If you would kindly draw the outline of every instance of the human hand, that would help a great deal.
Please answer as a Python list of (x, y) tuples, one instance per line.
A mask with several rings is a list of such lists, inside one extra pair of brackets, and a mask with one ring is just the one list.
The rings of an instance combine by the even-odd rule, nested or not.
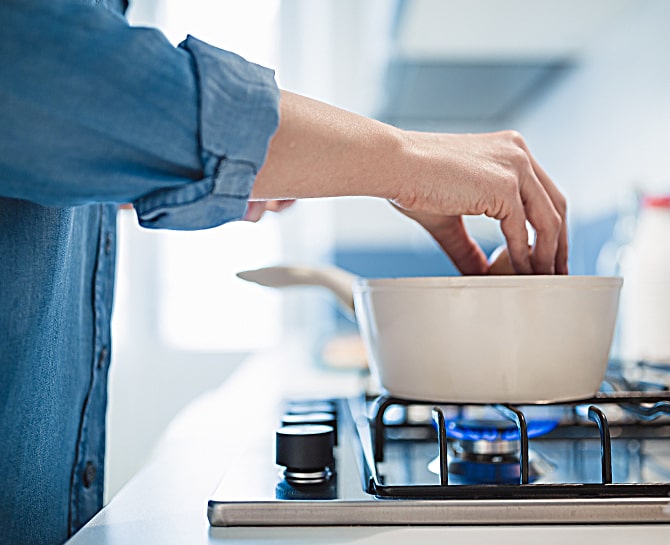
[[(285, 91), (281, 95), (280, 124), (270, 143), (266, 161), (258, 173), (252, 191), (253, 200), (348, 196), (368, 196), (388, 199), (409, 216), (425, 227), (440, 244), (461, 271), (467, 274), (487, 274), (488, 265), (482, 251), (466, 232), (460, 216), (485, 214), (500, 221), (515, 272), (527, 274), (567, 273), (566, 200), (531, 154), (522, 136), (514, 131), (485, 134), (443, 134), (406, 131)], [(529, 256), (526, 220), (536, 230), (536, 241)]]
[[(566, 215), (566, 200), (530, 152), (522, 136), (514, 131), (483, 134), (445, 134), (406, 132), (410, 152), (405, 164), (407, 182), (402, 185), (397, 197), (391, 201), (399, 210), (422, 225), (444, 249), (459, 270), (465, 274), (487, 274), (489, 266), (481, 249), (467, 233), (461, 216), (483, 214), (499, 220), (515, 271), (521, 274), (567, 274), (568, 245)], [(536, 230), (536, 243), (529, 254), (526, 221)]]
[(279, 200), (274, 200), (252, 201), (248, 202), (247, 210), (243, 220), (244, 221), (256, 222), (260, 220), (266, 211), (279, 212), (289, 207), (294, 204), (295, 199), (283, 199)]
[[(488, 275), (512, 275), (516, 274), (509, 255), (506, 245), (501, 244), (490, 254), (488, 260), (489, 264)], [(529, 253), (533, 250), (529, 245), (528, 249)]]

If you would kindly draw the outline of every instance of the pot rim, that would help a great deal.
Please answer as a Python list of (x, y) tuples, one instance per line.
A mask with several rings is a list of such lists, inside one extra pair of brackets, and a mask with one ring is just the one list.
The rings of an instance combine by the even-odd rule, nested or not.
[(429, 289), (477, 288), (486, 289), (490, 288), (523, 289), (551, 289), (599, 288), (603, 289), (620, 288), (623, 283), (623, 277), (551, 275), (494, 275), (490, 276), (454, 276), (432, 277), (365, 278), (357, 278), (354, 282), (353, 287), (354, 291), (364, 291), (374, 289), (382, 289), (386, 290)]

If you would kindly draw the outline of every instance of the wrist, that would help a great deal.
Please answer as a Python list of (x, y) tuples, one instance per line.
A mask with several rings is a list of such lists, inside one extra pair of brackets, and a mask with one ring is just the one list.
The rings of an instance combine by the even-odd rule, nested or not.
[(388, 194), (384, 196), (395, 205), (404, 209), (410, 209), (417, 198), (416, 188), (422, 171), (415, 166), (421, 164), (419, 147), (416, 145), (414, 132), (403, 130), (393, 127), (394, 151), (389, 156), (388, 167), (390, 174), (388, 178)]

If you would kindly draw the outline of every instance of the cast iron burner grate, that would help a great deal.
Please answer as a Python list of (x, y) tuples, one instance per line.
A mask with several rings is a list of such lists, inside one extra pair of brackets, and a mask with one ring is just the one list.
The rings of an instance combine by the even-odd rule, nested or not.
[[(612, 483), (612, 450), (610, 428), (606, 414), (598, 405), (615, 404), (622, 406), (641, 420), (653, 420), (663, 415), (670, 415), (670, 395), (667, 391), (650, 393), (625, 391), (600, 392), (592, 398), (559, 405), (566, 406), (586, 406), (587, 421), (593, 422), (599, 431), (601, 478), (599, 483), (532, 483), (529, 477), (529, 435), (526, 415), (520, 408), (507, 404), (491, 405), (500, 415), (515, 425), (520, 446), (518, 455), (519, 483), (479, 484), (451, 484), (449, 477), (447, 420), (442, 407), (423, 401), (409, 400), (383, 395), (373, 400), (371, 417), (355, 421), (361, 451), (363, 487), (368, 493), (380, 498), (453, 499), (549, 499), (647, 497), (667, 497), (670, 493), (670, 483)], [(432, 406), (432, 414), (436, 424), (439, 455), (439, 484), (385, 484), (383, 474), (378, 471), (378, 464), (384, 461), (387, 425), (384, 418), (387, 410), (392, 406), (408, 407), (417, 405)], [(576, 421), (573, 425), (579, 427), (578, 437), (582, 438), (591, 436), (593, 427)], [(464, 406), (452, 402), (450, 406)]]

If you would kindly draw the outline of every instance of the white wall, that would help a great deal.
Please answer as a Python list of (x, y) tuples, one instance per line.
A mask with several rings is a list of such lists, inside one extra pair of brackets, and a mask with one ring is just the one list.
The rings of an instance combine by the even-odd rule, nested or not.
[(112, 331), (112, 362), (110, 367), (105, 484), (105, 497), (107, 502), (147, 460), (160, 435), (178, 411), (197, 395), (219, 385), (243, 359), (246, 354), (238, 353), (186, 352), (172, 348), (159, 331), (158, 315), (160, 311), (161, 298), (167, 295), (160, 288), (160, 243), (162, 233), (139, 228), (133, 211), (125, 210), (119, 214), (118, 233), (117, 278)]
[(643, 0), (635, 3), (602, 33), (594, 36), (575, 70), (547, 96), (519, 120), (517, 126), (524, 134), (544, 166), (568, 196), (573, 216), (588, 217), (597, 215), (616, 207), (634, 187), (670, 191), (670, 34), (670, 3), (665, 0)]
[[(393, 47), (391, 33), (396, 4), (394, 0), (282, 0), (281, 19), (281, 54), (278, 80), (282, 87), (329, 103), (363, 115), (374, 115), (382, 102), (384, 94), (383, 81), (385, 67)], [(321, 212), (327, 214), (330, 224), (329, 238), (323, 241), (324, 245), (363, 246), (395, 246), (410, 247), (423, 246), (433, 243), (414, 223), (398, 214), (386, 203), (379, 200), (360, 198), (340, 198), (316, 203), (308, 202), (300, 203), (303, 211), (318, 206)], [(321, 230), (327, 229), (322, 223)]]
[[(566, 48), (563, 41), (559, 51), (568, 51), (575, 61), (575, 67), (539, 100), (522, 109), (522, 116), (505, 122), (505, 128), (518, 128), (525, 136), (537, 158), (569, 198), (571, 219), (584, 220), (610, 212), (631, 197), (632, 189), (670, 192), (670, 31), (670, 3), (665, 0), (640, 0), (632, 2), (619, 1), (608, 4), (598, 3), (590, 24), (576, 27), (593, 29), (591, 35), (575, 37), (578, 47)], [(284, 5), (303, 6), (309, 4), (312, 11), (320, 9), (321, 19), (302, 12), (301, 21), (309, 30), (294, 33), (295, 44), (310, 43), (310, 52), (301, 52), (297, 44), (292, 58), (301, 71), (290, 83), (298, 82), (297, 90), (366, 114), (374, 114), (380, 90), (375, 95), (369, 88), (374, 82), (371, 78), (361, 79), (367, 68), (374, 74), (379, 74), (378, 61), (365, 54), (364, 45), (388, 52), (388, 17), (392, 2), (377, 2), (369, 12), (345, 2), (338, 4), (332, 1), (284, 0)], [(414, 225), (401, 219), (383, 203), (339, 200), (332, 204), (335, 224), (335, 241), (345, 245), (390, 245), (413, 246), (430, 242)], [(352, 24), (346, 33), (333, 33), (348, 15), (362, 21), (378, 18), (374, 24)], [(495, 234), (489, 223), (475, 220), (471, 223), (478, 235), (492, 238)], [(487, 36), (478, 37), (489, 54), (492, 47)], [(584, 14), (582, 9), (574, 17), (583, 23)], [(468, 35), (476, 36), (481, 29), (475, 26)], [(336, 10), (339, 16), (328, 16), (327, 10)], [(571, 2), (572, 9), (579, 10), (579, 2)], [(555, 32), (552, 28), (547, 30), (549, 40)], [(553, 6), (548, 1), (534, 7)], [(514, 54), (532, 58), (515, 49)], [(478, 130), (475, 125), (462, 130)]]

